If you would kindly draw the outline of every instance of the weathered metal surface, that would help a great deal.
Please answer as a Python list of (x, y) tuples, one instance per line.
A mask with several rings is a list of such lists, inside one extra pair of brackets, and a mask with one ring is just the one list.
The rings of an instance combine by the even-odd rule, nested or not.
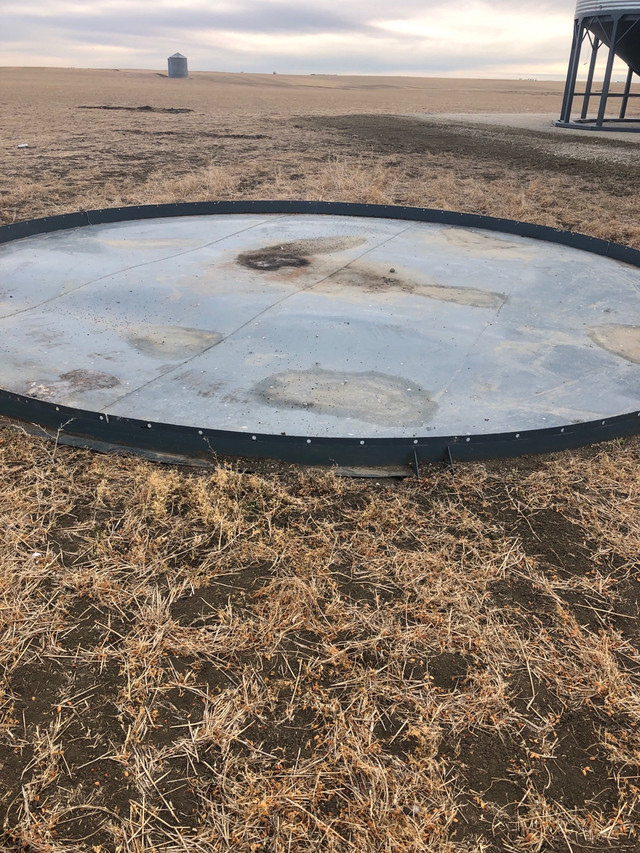
[(362, 439), (517, 432), (606, 419), (637, 409), (640, 398), (640, 274), (637, 268), (568, 247), (510, 235), (430, 223), (342, 216), (220, 215), (104, 224), (27, 238), (0, 246), (0, 388), (50, 403), (132, 419), (243, 433)]
[(640, 2), (637, 0), (577, 0), (575, 17), (589, 15), (608, 14), (640, 12)]

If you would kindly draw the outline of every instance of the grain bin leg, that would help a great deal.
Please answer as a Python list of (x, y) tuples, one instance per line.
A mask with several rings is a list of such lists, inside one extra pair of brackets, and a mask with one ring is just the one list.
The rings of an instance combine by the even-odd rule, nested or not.
[(619, 118), (623, 121), (626, 117), (627, 110), (630, 92), (633, 78), (634, 72), (633, 68), (629, 68), (625, 86), (624, 93), (621, 105), (620, 114)]
[(601, 40), (595, 36), (592, 47), (592, 53), (586, 86), (581, 116), (583, 120), (587, 118), (589, 105), (593, 87), (593, 83), (598, 55), (598, 52), (601, 45)]
[(613, 68), (616, 55), (615, 49), (617, 42), (620, 18), (616, 18), (613, 25), (608, 58), (602, 90), (598, 115), (596, 122), (596, 127), (602, 127), (604, 122), (611, 84)]
[(582, 18), (578, 21), (575, 21), (574, 28), (574, 33), (566, 84), (561, 115), (561, 121), (567, 123), (571, 121), (571, 114), (574, 98), (581, 50), (583, 38), (584, 28)]

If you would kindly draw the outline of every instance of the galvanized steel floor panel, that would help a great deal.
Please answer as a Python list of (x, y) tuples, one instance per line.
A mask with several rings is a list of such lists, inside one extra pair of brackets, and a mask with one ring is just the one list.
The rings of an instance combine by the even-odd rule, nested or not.
[(640, 269), (593, 254), (546, 242), (484, 230), (402, 220), (320, 215), (248, 215), (237, 214), (169, 218), (96, 225), (25, 238), (0, 246), (0, 388), (62, 405), (151, 421), (217, 429), (306, 436), (351, 437), (401, 437), (509, 432), (590, 421), (635, 410), (640, 398)]

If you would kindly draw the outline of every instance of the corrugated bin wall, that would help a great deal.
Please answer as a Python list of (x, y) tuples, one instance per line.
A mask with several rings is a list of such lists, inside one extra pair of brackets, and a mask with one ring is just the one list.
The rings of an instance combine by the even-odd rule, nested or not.
[(168, 58), (168, 72), (170, 78), (188, 78), (188, 65), (187, 58), (180, 53), (176, 53)]

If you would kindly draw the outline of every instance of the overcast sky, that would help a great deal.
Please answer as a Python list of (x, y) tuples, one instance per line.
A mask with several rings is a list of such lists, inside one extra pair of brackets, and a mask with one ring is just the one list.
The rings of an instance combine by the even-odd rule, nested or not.
[(189, 58), (190, 70), (298, 73), (402, 73), (423, 75), (532, 77), (565, 76), (576, 0), (337, 0), (155, 0), (151, 3), (127, 0), (0, 0), (0, 65), (24, 65), (163, 69), (167, 56), (179, 50)]

